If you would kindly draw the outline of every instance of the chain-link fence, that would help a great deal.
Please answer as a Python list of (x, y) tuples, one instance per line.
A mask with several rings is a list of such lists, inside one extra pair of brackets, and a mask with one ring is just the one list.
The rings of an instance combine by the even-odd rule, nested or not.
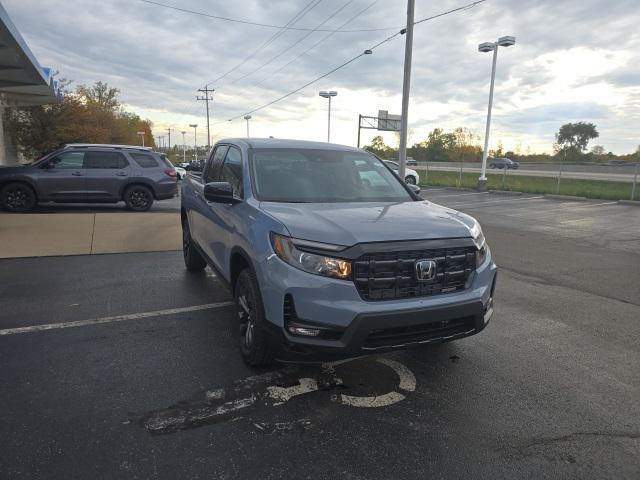
[[(620, 200), (623, 199), (640, 200), (640, 190), (637, 186), (640, 175), (640, 162), (633, 163), (581, 164), (560, 162), (554, 163), (526, 162), (515, 163), (511, 165), (495, 164), (489, 161), (487, 167), (488, 188), (495, 190), (518, 191), (533, 193), (558, 194)], [(481, 171), (480, 163), (450, 162), (420, 162), (416, 165), (408, 166), (419, 174), (422, 186), (445, 186), (475, 188)]]

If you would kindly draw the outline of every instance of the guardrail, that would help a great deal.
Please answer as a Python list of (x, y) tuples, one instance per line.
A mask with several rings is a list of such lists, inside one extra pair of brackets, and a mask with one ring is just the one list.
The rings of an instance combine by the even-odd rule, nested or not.
[[(588, 197), (636, 200), (637, 185), (640, 174), (640, 163), (629, 163), (621, 166), (589, 164), (544, 163), (522, 162), (517, 169), (495, 169), (487, 168), (487, 175), (490, 180), (489, 187), (495, 189), (525, 191), (534, 193), (577, 194)], [(434, 185), (468, 187), (475, 187), (481, 170), (479, 163), (421, 162), (416, 166), (410, 166), (421, 174), (423, 185)]]

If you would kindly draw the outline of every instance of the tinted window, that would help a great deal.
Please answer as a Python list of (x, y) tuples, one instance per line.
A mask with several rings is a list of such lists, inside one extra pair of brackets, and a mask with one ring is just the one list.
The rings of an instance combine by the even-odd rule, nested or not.
[(221, 172), (220, 181), (224, 181), (230, 183), (233, 188), (234, 195), (241, 198), (243, 193), (242, 182), (243, 177), (242, 174), (242, 163), (240, 151), (236, 148), (230, 147), (224, 161)]
[(86, 154), (83, 152), (66, 152), (58, 155), (52, 159), (47, 164), (52, 165), (57, 169), (82, 169), (83, 167), (84, 155)]
[(158, 166), (158, 162), (153, 155), (146, 153), (134, 152), (130, 154), (135, 161), (140, 166), (144, 168), (150, 168)]
[(250, 154), (250, 160), (256, 195), (262, 201), (323, 203), (328, 202), (356, 202), (377, 201), (394, 202), (411, 201), (412, 198), (398, 178), (380, 160), (369, 154), (349, 151), (310, 149), (253, 149)]
[(96, 151), (88, 151), (86, 155), (86, 168), (95, 169), (121, 169), (127, 167), (128, 163), (123, 154), (118, 152)]
[(219, 167), (229, 147), (224, 145), (217, 147), (207, 163), (205, 170), (202, 177), (205, 183), (219, 181)]

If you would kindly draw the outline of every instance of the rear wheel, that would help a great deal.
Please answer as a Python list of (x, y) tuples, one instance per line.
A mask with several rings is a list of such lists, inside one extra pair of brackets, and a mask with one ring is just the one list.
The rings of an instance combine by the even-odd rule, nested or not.
[(200, 271), (204, 270), (206, 266), (206, 262), (195, 246), (191, 237), (188, 221), (186, 217), (182, 219), (183, 243), (183, 257), (186, 268), (190, 271)]
[(416, 183), (416, 179), (414, 176), (410, 175), (409, 175), (405, 177), (405, 180), (406, 184), (415, 185)]
[(133, 211), (146, 211), (150, 209), (154, 201), (153, 194), (148, 187), (141, 185), (134, 185), (127, 188), (124, 195), (124, 200), (127, 206), (127, 208)]
[(33, 209), (37, 202), (37, 198), (33, 189), (27, 184), (16, 182), (7, 184), (3, 187), (0, 193), (0, 202), (3, 208), (12, 212), (27, 212)]
[(245, 362), (251, 366), (263, 366), (272, 362), (272, 353), (269, 347), (265, 332), (263, 327), (265, 322), (264, 310), (257, 281), (253, 272), (250, 268), (245, 268), (239, 275), (234, 288), (234, 296), (239, 322), (239, 337), (241, 353)]

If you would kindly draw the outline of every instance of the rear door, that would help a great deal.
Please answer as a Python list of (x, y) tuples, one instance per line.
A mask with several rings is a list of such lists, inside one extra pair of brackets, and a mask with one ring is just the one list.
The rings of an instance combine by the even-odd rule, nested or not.
[(210, 211), (210, 204), (204, 197), (204, 185), (211, 182), (220, 181), (220, 170), (222, 163), (229, 148), (229, 145), (218, 145), (212, 153), (203, 170), (201, 182), (195, 181), (191, 183), (194, 189), (194, 193), (193, 207), (190, 213), (190, 219), (191, 233), (196, 242), (204, 251), (208, 257), (215, 261), (213, 254), (212, 244), (218, 241), (216, 237), (211, 238), (212, 230), (209, 225), (211, 212)]
[(128, 161), (122, 152), (111, 150), (89, 150), (86, 154), (85, 160), (87, 185), (87, 195), (88, 201), (120, 201), (121, 193), (131, 173), (131, 167)]
[(81, 202), (86, 201), (86, 170), (84, 166), (85, 151), (66, 151), (60, 153), (43, 164), (38, 174), (38, 185), (40, 193), (40, 198), (44, 200), (59, 201)]

